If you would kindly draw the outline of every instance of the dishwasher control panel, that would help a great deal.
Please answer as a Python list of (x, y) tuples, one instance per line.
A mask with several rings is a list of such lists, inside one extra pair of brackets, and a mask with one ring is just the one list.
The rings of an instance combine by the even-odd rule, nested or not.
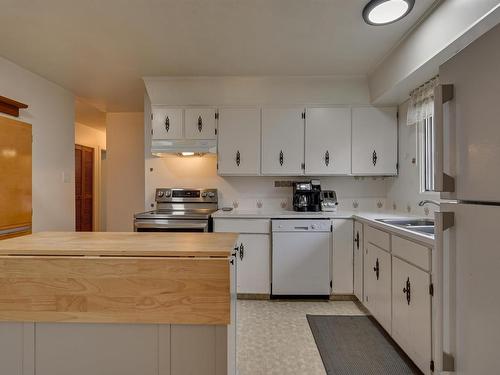
[(333, 229), (332, 225), (332, 221), (329, 219), (293, 219), (289, 220), (272, 220), (272, 232), (329, 232)]

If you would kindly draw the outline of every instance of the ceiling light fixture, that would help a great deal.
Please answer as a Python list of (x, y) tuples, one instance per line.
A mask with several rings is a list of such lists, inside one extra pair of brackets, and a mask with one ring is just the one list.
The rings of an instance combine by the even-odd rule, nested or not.
[(364, 7), (362, 15), (365, 22), (371, 25), (386, 25), (397, 21), (403, 18), (410, 13), (415, 3), (415, 0), (372, 0)]

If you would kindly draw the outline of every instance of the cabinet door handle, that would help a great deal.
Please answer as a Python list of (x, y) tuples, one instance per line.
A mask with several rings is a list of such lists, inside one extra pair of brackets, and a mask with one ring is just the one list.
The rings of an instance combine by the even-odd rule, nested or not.
[(411, 286), (409, 277), (408, 277), (406, 282), (406, 286), (403, 288), (403, 292), (404, 294), (405, 292), (408, 305), (410, 305), (411, 297)]
[(240, 260), (243, 260), (244, 256), (244, 246), (242, 242), (240, 245), (239, 252)]
[(330, 157), (328, 149), (325, 153), (324, 157), (324, 161), (326, 166), (329, 166), (330, 162)]
[(241, 160), (240, 152), (241, 151), (237, 150), (236, 155), (236, 164), (239, 168)]
[(374, 272), (375, 270), (377, 280), (379, 280), (379, 276), (380, 270), (378, 257), (376, 260), (376, 264), (374, 268)]
[(203, 125), (203, 123), (201, 115), (198, 118), (198, 130), (201, 134), (202, 131)]
[(279, 156), (279, 162), (281, 166), (283, 166), (284, 160), (284, 155), (282, 150), (281, 149)]
[(166, 132), (169, 132), (170, 126), (170, 121), (168, 115), (165, 120), (165, 128)]
[(354, 239), (354, 241), (356, 244), (357, 249), (359, 250), (360, 243), (359, 232), (360, 231), (357, 231), (356, 236)]
[(376, 151), (377, 150), (374, 150), (372, 156), (372, 162), (375, 167), (378, 159), (378, 157)]

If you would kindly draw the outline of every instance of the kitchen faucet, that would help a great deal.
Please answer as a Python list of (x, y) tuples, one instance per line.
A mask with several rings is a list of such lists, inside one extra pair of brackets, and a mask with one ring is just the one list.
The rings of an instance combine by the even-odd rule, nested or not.
[(419, 202), (419, 206), (424, 206), (426, 204), (433, 204), (437, 206), (438, 207), (440, 207), (440, 203), (438, 201), (428, 200), (423, 200)]

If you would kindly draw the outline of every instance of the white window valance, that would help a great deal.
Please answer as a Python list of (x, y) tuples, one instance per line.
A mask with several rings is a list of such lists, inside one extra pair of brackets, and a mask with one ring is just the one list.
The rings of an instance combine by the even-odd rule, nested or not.
[(410, 100), (407, 115), (407, 126), (422, 124), (428, 118), (433, 116), (434, 106), (434, 89), (439, 83), (438, 77), (435, 77), (427, 82), (423, 85), (417, 88), (410, 93)]

